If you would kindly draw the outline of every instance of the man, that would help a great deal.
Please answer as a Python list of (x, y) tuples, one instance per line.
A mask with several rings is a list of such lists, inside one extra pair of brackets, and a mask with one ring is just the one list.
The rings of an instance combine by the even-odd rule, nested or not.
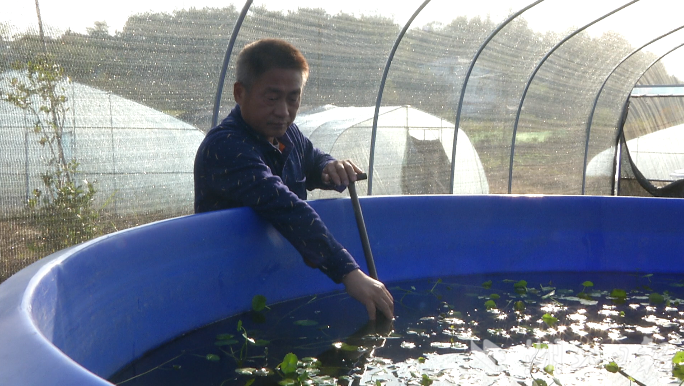
[(362, 272), (352, 256), (334, 238), (315, 211), (305, 202), (307, 191), (315, 188), (344, 190), (361, 170), (349, 160), (339, 161), (315, 148), (294, 123), (309, 71), (307, 61), (298, 49), (283, 40), (265, 39), (247, 45), (239, 54), (236, 64), (236, 79), (233, 92), (237, 104), (226, 119), (208, 133), (197, 152), (194, 169), (195, 185), (195, 212), (201, 212), (245, 206), (252, 208), (275, 227), (300, 253), (308, 265), (319, 269), (337, 283), (343, 283), (349, 295), (365, 305), (370, 319), (374, 320), (379, 309), (390, 321), (393, 317), (393, 298), (382, 283), (369, 277)]

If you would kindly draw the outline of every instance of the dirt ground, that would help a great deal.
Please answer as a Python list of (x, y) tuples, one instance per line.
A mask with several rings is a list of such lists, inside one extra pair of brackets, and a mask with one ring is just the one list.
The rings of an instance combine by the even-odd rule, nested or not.
[[(35, 247), (40, 241), (40, 232), (32, 225), (27, 217), (16, 217), (0, 220), (0, 283), (15, 273), (51, 253)], [(147, 213), (124, 216), (116, 215), (104, 215), (98, 220), (102, 235), (156, 221), (188, 214), (190, 213)]]

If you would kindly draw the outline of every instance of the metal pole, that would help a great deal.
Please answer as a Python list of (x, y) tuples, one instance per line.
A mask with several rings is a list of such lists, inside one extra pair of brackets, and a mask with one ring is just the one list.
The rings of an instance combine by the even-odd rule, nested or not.
[(253, 0), (247, 0), (238, 18), (234, 27), (224, 59), (220, 74), (215, 97), (212, 118), (212, 128), (218, 124), (218, 117), (220, 108), (222, 93), (229, 63), (233, 48), (239, 31), (248, 11), (252, 4)]
[[(361, 208), (357, 192), (355, 187), (355, 183), (351, 182), (348, 187), (352, 202), (355, 216), (359, 232), (370, 277), (374, 279), (378, 280), (377, 272), (376, 270), (368, 236)], [(357, 174), (357, 180), (363, 180), (367, 178), (366, 173)]]
[(588, 163), (588, 156), (590, 136), (591, 127), (593, 123), (594, 116), (598, 103), (600, 97), (605, 87), (612, 76), (622, 64), (637, 53), (642, 51), (646, 47), (651, 44), (672, 34), (677, 31), (681, 30), (684, 26), (684, 24), (654, 39), (634, 50), (626, 56), (617, 64), (612, 69), (605, 78), (595, 97), (592, 108), (587, 120), (583, 166), (582, 189), (581, 194), (584, 195), (586, 186), (586, 178)]
[(633, 0), (596, 19), (573, 32), (565, 37), (547, 52), (543, 58), (539, 61), (530, 75), (525, 85), (519, 104), (516, 114), (511, 142), (511, 147), (509, 165), (508, 194), (512, 194), (513, 165), (515, 153), (516, 136), (521, 113), (526, 96), (531, 84), (540, 68), (553, 53), (570, 39), (593, 25), (618, 12), (641, 0)]
[(367, 195), (372, 195), (372, 187), (374, 167), (374, 154), (376, 145), (377, 129), (380, 106), (387, 77), (392, 61), (400, 43), (411, 24), (417, 16), (430, 1), (431, 0), (425, 0), (414, 13), (404, 26), (396, 39), (387, 59), (381, 80), (378, 93), (376, 100), (375, 110), (373, 119), (369, 159), (369, 174)]
[(46, 56), (47, 54), (47, 48), (44, 31), (43, 26), (42, 19), (40, 11), (39, 0), (35, 0), (36, 11), (37, 15), (39, 29), (39, 33), (43, 47), (43, 52)]
[(464, 97), (468, 83), (474, 67), (480, 55), (492, 39), (506, 26), (516, 18), (523, 14), (524, 12), (545, 0), (537, 0), (510, 16), (495, 28), (480, 46), (471, 61), (464, 80), (459, 97), (459, 101), (457, 107), (455, 122), (455, 126), (454, 137), (452, 147), (452, 155), (450, 181), (450, 186), (449, 190), (450, 194), (454, 194), (454, 188), (456, 168), (456, 158), (458, 131), (460, 126), (460, 122)]

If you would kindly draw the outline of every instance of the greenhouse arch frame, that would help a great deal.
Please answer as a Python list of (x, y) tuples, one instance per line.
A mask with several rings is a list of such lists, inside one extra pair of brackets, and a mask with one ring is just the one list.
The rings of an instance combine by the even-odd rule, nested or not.
[[(208, 0), (198, 0), (194, 9), (160, 8), (156, 0), (139, 0), (145, 10), (126, 7), (127, 19), (112, 32), (103, 20), (80, 29), (70, 17), (73, 0), (47, 1), (21, 0), (6, 4), (0, 19), (0, 222), (2, 238), (0, 245), (0, 281), (46, 254), (102, 234), (150, 222), (194, 213), (193, 161), (201, 138), (235, 106), (232, 93), (235, 59), (242, 46), (261, 38), (282, 38), (300, 48), (311, 66), (296, 124), (320, 147), (338, 159), (351, 159), (370, 176), (357, 187), (361, 195), (555, 195), (684, 197), (684, 102), (684, 94), (672, 90), (684, 85), (684, 22), (669, 10), (680, 5), (678, 0), (485, 0), (474, 2), (446, 0), (413, 0), (389, 7), (384, 0), (325, 2), (258, 0), (230, 0), (221, 8), (212, 8)], [(73, 156), (75, 191), (93, 205), (66, 221), (70, 208), (55, 217), (35, 209), (48, 194), (43, 180), (50, 158), (41, 130), (61, 121), (64, 152)], [(47, 57), (62, 76), (53, 96), (36, 91), (29, 99), (16, 99), (30, 82), (20, 71)], [(37, 128), (36, 117), (52, 109), (39, 100), (63, 100), (64, 115)], [(308, 199), (343, 198), (349, 194), (313, 191)], [(83, 229), (55, 234), (67, 222)], [(23, 102), (33, 102), (35, 115)]]
[[(594, 20), (566, 36), (545, 53), (543, 57), (537, 64), (527, 80), (517, 109), (511, 142), (510, 158), (508, 170), (508, 188), (507, 193), (512, 193), (513, 174), (516, 136), (520, 117), (529, 87), (539, 70), (556, 50), (575, 36), (595, 24), (614, 14), (619, 12), (641, 0), (631, 0)], [(387, 79), (394, 56), (406, 33), (416, 18), (432, 0), (424, 0), (404, 25), (395, 40), (387, 58), (380, 83), (376, 100), (369, 158), (369, 176), (367, 194), (372, 196), (373, 190), (374, 158), (376, 143), (378, 118), (384, 90)], [(607, 74), (597, 91), (591, 110), (588, 114), (586, 129), (584, 160), (582, 168), (581, 195), (585, 194), (587, 166), (587, 160), (590, 138), (591, 127), (598, 102), (606, 84), (618, 69), (622, 65), (631, 57), (645, 49), (651, 44), (684, 28), (684, 23), (652, 40), (631, 52), (616, 64)], [(470, 62), (462, 85), (459, 102), (456, 107), (455, 128), (459, 128), (464, 97), (472, 71), (480, 55), (494, 37), (504, 29), (509, 23), (522, 16), (530, 9), (544, 2), (546, 0), (536, 0), (512, 14), (495, 28), (478, 49)], [(213, 125), (217, 125), (222, 93), (229, 64), (234, 48), (236, 38), (240, 31), (246, 15), (253, 3), (253, 0), (247, 0), (234, 27), (224, 60), (221, 73), (219, 78), (212, 119)], [(454, 137), (452, 149), (450, 183), (451, 190), (447, 193), (453, 194), (456, 164), (457, 133)], [(678, 45), (645, 67), (635, 82), (635, 86), (648, 69), (657, 63), (666, 55), (682, 46)], [(617, 127), (622, 120), (618, 119), (615, 123), (619, 134), (623, 131), (621, 127)], [(618, 134), (615, 138), (616, 148), (616, 158), (618, 155), (617, 146), (619, 146)], [(624, 103), (625, 109), (629, 101), (629, 93), (625, 97)], [(613, 184), (610, 191), (615, 192), (617, 188)], [(619, 167), (614, 171), (619, 173)]]

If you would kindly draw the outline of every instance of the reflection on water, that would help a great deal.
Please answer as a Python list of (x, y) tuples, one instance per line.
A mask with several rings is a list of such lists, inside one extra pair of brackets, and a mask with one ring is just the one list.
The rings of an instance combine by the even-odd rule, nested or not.
[(396, 320), (365, 324), (365, 312), (344, 293), (335, 293), (305, 298), (270, 306), (262, 311), (240, 315), (186, 335), (156, 350), (112, 377), (112, 381), (129, 385), (158, 385), (211, 384), (221, 385), (302, 384), (418, 385), (461, 384), (540, 384), (629, 384), (629, 376), (638, 384), (656, 385), (671, 382), (672, 358), (682, 347), (682, 333), (684, 329), (683, 280), (675, 276), (583, 273), (518, 274), (453, 277), (389, 284), (396, 301)]

